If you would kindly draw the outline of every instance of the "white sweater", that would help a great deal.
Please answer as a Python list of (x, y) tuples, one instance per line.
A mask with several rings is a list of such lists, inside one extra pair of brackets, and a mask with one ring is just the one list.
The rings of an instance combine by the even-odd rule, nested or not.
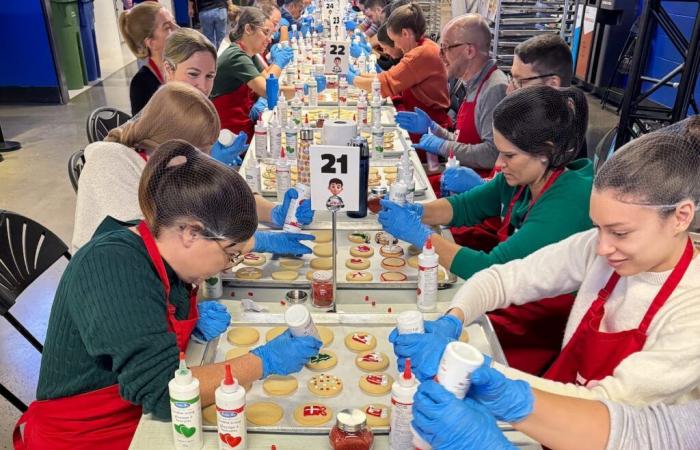
[(89, 144), (85, 149), (85, 154), (86, 163), (80, 176), (75, 215), (75, 223), (71, 249), (73, 253), (90, 240), (99, 225), (108, 215), (122, 221), (133, 220), (142, 218), (138, 200), (138, 189), (140, 178), (146, 163), (140, 155), (133, 149), (118, 143), (100, 141)]
[[(528, 381), (535, 388), (559, 394), (582, 398), (609, 399), (633, 405), (644, 405), (661, 401), (672, 404), (700, 398), (700, 258), (696, 257), (691, 263), (679, 285), (651, 322), (643, 349), (629, 356), (618, 365), (611, 376), (606, 377), (591, 388), (546, 380), (497, 364), (497, 368), (509, 377)], [(457, 293), (450, 306), (462, 309), (468, 324), (484, 312), (506, 307), (512, 304), (519, 305), (569, 292), (578, 291), (566, 328), (563, 345), (569, 341), (583, 317), (613, 272), (604, 258), (596, 256), (597, 230), (593, 229), (572, 236), (558, 243), (545, 247), (523, 259), (492, 267), (478, 273), (469, 279)], [(671, 271), (656, 273), (648, 272), (621, 278), (605, 306), (605, 314), (601, 324), (601, 332), (615, 332), (638, 328), (639, 323)]]

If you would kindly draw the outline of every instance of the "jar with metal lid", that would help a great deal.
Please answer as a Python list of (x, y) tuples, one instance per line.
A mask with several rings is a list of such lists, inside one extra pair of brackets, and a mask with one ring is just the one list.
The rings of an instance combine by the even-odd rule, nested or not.
[(375, 186), (370, 188), (370, 194), (368, 197), (367, 206), (370, 211), (375, 214), (378, 214), (381, 209), (380, 200), (386, 197), (388, 191), (387, 187), (383, 186)]
[(317, 308), (328, 309), (332, 308), (334, 301), (332, 273), (331, 271), (325, 271), (321, 270), (314, 273), (312, 277), (312, 305)]
[(373, 432), (367, 427), (366, 414), (358, 409), (342, 409), (336, 416), (336, 424), (331, 430), (329, 437), (330, 445), (333, 450), (371, 450), (373, 443)]

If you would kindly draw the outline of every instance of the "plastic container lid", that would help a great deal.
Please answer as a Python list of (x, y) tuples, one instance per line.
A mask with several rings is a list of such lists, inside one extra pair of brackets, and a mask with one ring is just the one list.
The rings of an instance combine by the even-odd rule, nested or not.
[(304, 305), (297, 304), (288, 308), (285, 314), (285, 321), (289, 327), (294, 328), (298, 327), (302, 327), (306, 325), (310, 319), (310, 313)]
[(353, 433), (360, 431), (365, 428), (367, 419), (365, 413), (358, 409), (343, 409), (337, 413), (336, 420), (336, 426), (343, 431)]
[(232, 145), (236, 137), (234, 133), (227, 129), (221, 129), (219, 134), (218, 141), (222, 145), (225, 147), (228, 147)]
[(452, 359), (459, 361), (460, 365), (471, 372), (477, 369), (484, 363), (484, 355), (472, 345), (458, 341), (453, 341), (448, 344), (445, 351)]
[(320, 270), (322, 271), (318, 271), (314, 272), (313, 277), (312, 275), (313, 281), (324, 282), (330, 282), (332, 279), (332, 272), (330, 271), (326, 271)]

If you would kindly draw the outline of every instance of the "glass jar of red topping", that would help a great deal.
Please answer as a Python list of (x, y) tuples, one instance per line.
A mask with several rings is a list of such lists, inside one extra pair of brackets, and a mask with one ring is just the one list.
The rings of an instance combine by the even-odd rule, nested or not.
[(366, 417), (365, 413), (358, 409), (342, 409), (336, 416), (336, 424), (331, 430), (329, 437), (330, 445), (333, 450), (371, 450), (373, 443), (373, 433), (367, 426)]
[(312, 305), (317, 308), (328, 310), (332, 308), (334, 302), (334, 298), (332, 278), (332, 271), (316, 271), (312, 277)]

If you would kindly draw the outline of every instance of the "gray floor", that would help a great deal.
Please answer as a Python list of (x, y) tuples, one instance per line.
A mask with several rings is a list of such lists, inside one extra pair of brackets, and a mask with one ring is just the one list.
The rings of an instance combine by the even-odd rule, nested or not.
[[(0, 106), (0, 121), (6, 138), (20, 141), (24, 147), (20, 151), (3, 154), (5, 160), (0, 163), (0, 209), (10, 210), (30, 217), (52, 230), (68, 244), (71, 240), (74, 218), (75, 196), (67, 175), (67, 160), (72, 153), (87, 144), (85, 122), (89, 112), (106, 104), (129, 112), (128, 81), (136, 72), (136, 65), (132, 64), (72, 100), (68, 105), (48, 106)], [(6, 322), (0, 318), (0, 381), (28, 404), (34, 399), (40, 361), (40, 355)], [(42, 342), (44, 337), (54, 290), (65, 263), (60, 262), (27, 290), (12, 311)], [(606, 131), (617, 123), (617, 118), (610, 112), (601, 110), (597, 99), (589, 97), (590, 108), (588, 144), (592, 149)], [(20, 413), (0, 397), (0, 448), (11, 448), (11, 430)]]

